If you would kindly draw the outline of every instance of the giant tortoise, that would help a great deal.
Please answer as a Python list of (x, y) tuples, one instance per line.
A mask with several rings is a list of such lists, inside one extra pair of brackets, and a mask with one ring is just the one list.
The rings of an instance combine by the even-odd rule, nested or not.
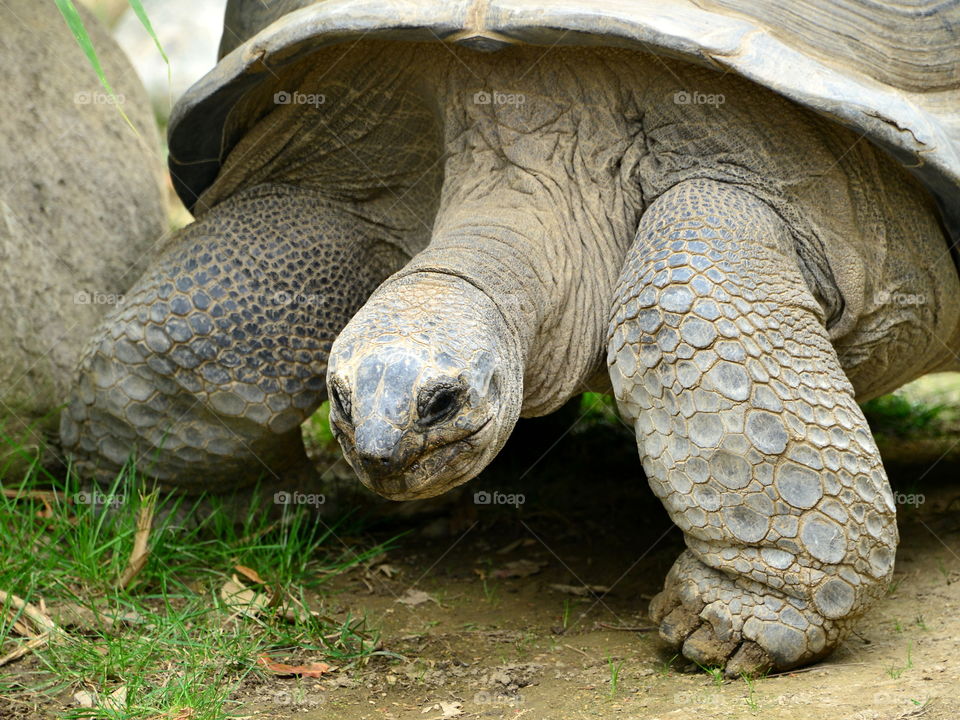
[[(960, 283), (950, 247), (960, 234), (959, 4), (921, 1), (908, 5), (816, 0), (802, 6), (757, 0), (553, 0), (325, 0), (289, 13), (234, 50), (181, 101), (171, 130), (172, 168), (182, 194), (230, 216), (215, 239), (186, 239), (162, 275), (144, 282), (142, 295), (102, 329), (99, 349), (79, 381), (84, 407), (112, 413), (110, 421), (70, 428), (74, 440), (118, 460), (142, 437), (173, 439), (182, 483), (189, 483), (222, 424), (270, 463), (324, 387), (317, 378), (308, 402), (283, 394), (286, 382), (328, 368), (332, 425), (361, 481), (391, 499), (432, 496), (471, 479), (498, 453), (519, 417), (547, 414), (587, 388), (612, 388), (623, 415), (633, 425), (648, 481), (684, 534), (687, 545), (650, 609), (664, 639), (692, 660), (736, 672), (796, 666), (827, 655), (886, 586), (892, 573), (897, 535), (894, 504), (874, 441), (857, 404), (926, 372), (956, 366), (960, 335)], [(210, 298), (195, 287), (227, 258), (243, 269), (268, 264), (271, 291), (363, 263), (318, 252), (345, 239), (354, 248), (429, 246), (379, 287), (339, 334), (330, 353), (265, 355), (261, 344), (291, 322), (269, 316), (260, 289), (238, 273), (229, 298)], [(219, 326), (239, 334), (226, 362), (210, 365), (185, 396), (174, 382), (217, 354), (210, 337)], [(320, 337), (328, 339), (354, 308), (346, 303)], [(235, 444), (216, 441), (216, 452), (235, 452)], [(317, 327), (302, 319), (303, 343)], [(387, 265), (364, 277), (364, 292)], [(181, 409), (190, 422), (170, 425)]]

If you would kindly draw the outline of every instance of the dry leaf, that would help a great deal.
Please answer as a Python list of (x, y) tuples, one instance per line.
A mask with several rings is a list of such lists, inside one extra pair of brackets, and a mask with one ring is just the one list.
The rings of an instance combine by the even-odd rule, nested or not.
[[(20, 620), (17, 620), (12, 623), (12, 628), (16, 633), (22, 637), (36, 637), (36, 635), (31, 628)], [(9, 618), (6, 619), (9, 623)]]
[(305, 607), (298, 601), (294, 598), (289, 598), (280, 608), (280, 615), (289, 622), (302, 622), (320, 616), (320, 612)]
[(63, 627), (75, 627), (83, 630), (96, 631), (102, 627), (103, 617), (89, 607), (67, 602), (69, 603), (56, 603), (48, 606), (47, 611), (51, 618)]
[(5, 497), (13, 499), (38, 499), (47, 504), (56, 501), (63, 501), (64, 499), (62, 494), (56, 491), (44, 490), (25, 490), (10, 488), (0, 488), (0, 493)]
[(145, 619), (135, 611), (131, 610), (115, 613), (70, 602), (50, 604), (45, 611), (56, 622), (64, 628), (76, 628), (86, 631), (96, 632), (102, 630), (104, 626), (114, 628), (124, 623), (130, 625), (144, 625)]
[(377, 565), (381, 564), (386, 562), (388, 555), (386, 552), (381, 552), (370, 558), (368, 558), (364, 564), (366, 568), (370, 569)]
[(0, 666), (5, 665), (21, 657), (46, 644), (49, 638), (50, 634), (46, 632), (38, 636), (32, 638), (10, 652), (6, 655), (0, 658)]
[(258, 664), (268, 670), (280, 675), (296, 675), (304, 677), (309, 677), (318, 678), (325, 674), (333, 672), (338, 668), (323, 662), (314, 662), (307, 665), (291, 665), (274, 661), (266, 655), (260, 655), (258, 658)]
[(491, 577), (496, 578), (514, 578), (527, 577), (531, 575), (539, 573), (548, 563), (543, 561), (535, 561), (524, 559), (509, 562), (491, 573)]
[(117, 712), (125, 710), (127, 702), (127, 687), (123, 685), (113, 691), (108, 697), (104, 699), (101, 706), (105, 709)]
[(195, 716), (195, 709), (187, 707), (189, 708), (179, 708), (171, 710), (162, 715), (156, 715), (149, 718), (146, 720), (192, 720)]
[(442, 714), (442, 718), (448, 718), (457, 717), (464, 714), (462, 708), (462, 703), (458, 702), (447, 702), (441, 701), (425, 707), (421, 711), (421, 715), (438, 709)]
[(382, 563), (372, 568), (372, 573), (381, 573), (388, 578), (391, 578), (400, 573), (400, 569), (393, 565)]
[(0, 590), (0, 606), (9, 605), (13, 609), (21, 611), (22, 613), (21, 617), (25, 617), (34, 623), (41, 631), (59, 633), (61, 630), (53, 620), (44, 612), (39, 608), (32, 604), (25, 601), (16, 595)]
[(262, 593), (258, 593), (252, 589), (245, 586), (240, 582), (236, 574), (221, 587), (220, 596), (223, 601), (232, 611), (252, 617), (260, 613), (269, 603), (269, 597)]
[(97, 698), (96, 693), (85, 690), (80, 690), (73, 695), (74, 700), (80, 707), (87, 708), (91, 708), (95, 707)]
[(495, 554), (507, 554), (520, 547), (528, 547), (537, 543), (533, 538), (520, 538), (497, 550)]
[(41, 500), (44, 506), (44, 510), (38, 510), (36, 513), (36, 517), (40, 519), (48, 519), (53, 517), (54, 513), (53, 508), (50, 502), (45, 498), (40, 497)]
[(239, 564), (234, 566), (234, 569), (253, 582), (258, 584), (265, 585), (267, 584), (256, 571), (248, 567)]
[(22, 613), (20, 619), (33, 624), (39, 630), (35, 633), (30, 631), (27, 623), (18, 623), (19, 627), (25, 629), (30, 636), (29, 640), (2, 657), (0, 657), (0, 666), (10, 663), (46, 643), (51, 635), (59, 635), (65, 632), (62, 628), (40, 609), (11, 593), (0, 591), (0, 607), (8, 606), (8, 611), (18, 611)]
[(397, 602), (413, 607), (423, 604), (429, 601), (433, 602), (439, 606), (440, 604), (437, 600), (422, 590), (417, 590), (413, 588), (409, 588), (402, 596), (396, 599)]
[(463, 714), (462, 707), (462, 703), (458, 702), (444, 702), (440, 701), (439, 705), (444, 718), (456, 717)]

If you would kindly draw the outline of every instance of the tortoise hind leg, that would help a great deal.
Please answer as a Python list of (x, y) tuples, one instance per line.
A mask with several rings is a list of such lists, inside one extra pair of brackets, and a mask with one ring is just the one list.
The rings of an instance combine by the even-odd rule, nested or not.
[(334, 337), (377, 285), (407, 258), (350, 212), (299, 188), (265, 185), (250, 189), (220, 204), (172, 239), (126, 296), (126, 300), (105, 318), (86, 347), (72, 396), (61, 420), (62, 444), (83, 472), (109, 478), (132, 456), (143, 474), (185, 489), (227, 491), (264, 477), (279, 476), (304, 467), (307, 461), (298, 427), (325, 399), (326, 358)]
[(655, 201), (644, 215), (620, 279), (608, 352), (611, 378), (620, 408), (633, 423), (648, 482), (684, 534), (687, 545), (649, 609), (664, 640), (701, 665), (725, 666), (729, 675), (771, 667), (782, 669), (810, 662), (828, 653), (850, 630), (853, 623), (882, 592), (892, 573), (897, 536), (893, 501), (877, 449), (822, 322), (822, 313), (797, 268), (791, 235), (779, 217), (753, 195), (711, 180), (681, 182)]

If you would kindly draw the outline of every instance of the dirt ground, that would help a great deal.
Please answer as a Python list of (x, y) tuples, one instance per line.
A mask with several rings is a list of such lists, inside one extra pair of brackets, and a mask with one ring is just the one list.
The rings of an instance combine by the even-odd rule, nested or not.
[[(582, 718), (667, 719), (772, 717), (787, 720), (891, 720), (903, 718), (957, 720), (960, 709), (960, 464), (932, 456), (912, 464), (888, 467), (900, 504), (901, 541), (894, 583), (886, 596), (828, 660), (808, 669), (753, 681), (718, 682), (669, 653), (650, 629), (645, 610), (682, 546), (682, 538), (645, 484), (629, 436), (603, 428), (542, 442), (522, 433), (490, 470), (435, 508), (401, 505), (373, 531), (380, 537), (411, 530), (384, 559), (337, 579), (335, 596), (323, 601), (326, 614), (365, 614), (371, 626), (380, 630), (383, 650), (402, 657), (374, 657), (364, 668), (318, 680), (248, 680), (239, 694), (235, 715), (259, 718), (433, 720), (447, 717), (570, 720)], [(473, 493), (485, 492), (515, 505), (477, 504)], [(571, 594), (584, 586), (597, 586), (593, 597)], [(610, 682), (614, 669), (619, 669), (615, 688)]]
[[(888, 591), (835, 653), (817, 666), (750, 681), (722, 681), (678, 658), (662, 645), (646, 616), (647, 606), (682, 547), (682, 538), (646, 484), (629, 431), (600, 421), (567, 433), (569, 416), (532, 422), (520, 429), (491, 467), (465, 487), (424, 503), (386, 503), (363, 491), (344, 462), (331, 456), (316, 457), (327, 471), (330, 521), (350, 509), (366, 517), (361, 537), (336, 537), (345, 547), (361, 549), (396, 538), (388, 552), (331, 578), (324, 595), (308, 598), (310, 607), (338, 623), (360, 617), (379, 638), (378, 652), (361, 667), (344, 666), (315, 680), (248, 674), (226, 709), (230, 717), (263, 720), (432, 720), (481, 718), (671, 720), (750, 718), (849, 720), (958, 720), (960, 713), (960, 461), (949, 448), (960, 443), (954, 434), (928, 445), (887, 443), (887, 468), (894, 487), (901, 537), (895, 577)], [(319, 659), (292, 647), (282, 659), (305, 664)], [(29, 711), (0, 705), (0, 718), (33, 718)], [(34, 657), (16, 667), (27, 678), (39, 668)]]

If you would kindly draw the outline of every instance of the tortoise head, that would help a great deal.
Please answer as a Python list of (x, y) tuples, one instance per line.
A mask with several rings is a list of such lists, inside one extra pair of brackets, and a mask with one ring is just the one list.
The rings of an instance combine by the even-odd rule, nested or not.
[(434, 496), (471, 479), (497, 454), (512, 431), (521, 409), (523, 367), (519, 351), (495, 302), (473, 285), (455, 276), (428, 272), (418, 272), (386, 282), (335, 341), (329, 360), (327, 385), (331, 404), (330, 423), (350, 463), (365, 486), (392, 500), (408, 500)]

